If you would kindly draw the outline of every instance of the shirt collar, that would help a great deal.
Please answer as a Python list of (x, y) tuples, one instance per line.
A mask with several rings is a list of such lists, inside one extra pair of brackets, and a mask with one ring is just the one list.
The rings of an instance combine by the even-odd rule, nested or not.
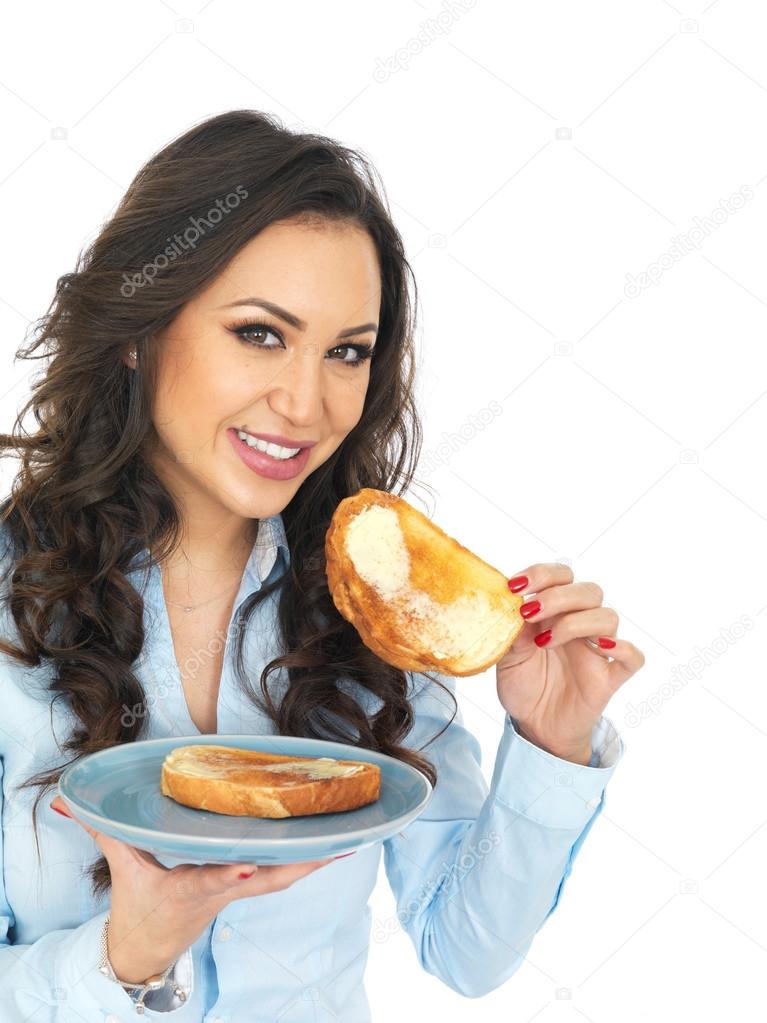
[(257, 537), (245, 568), (243, 580), (255, 589), (259, 589), (273, 569), (282, 550), (284, 557), (284, 566), (290, 565), (290, 554), (284, 525), (281, 514), (276, 514), (259, 521)]
[(245, 567), (239, 588), (233, 604), (233, 614), (237, 613), (245, 600), (255, 592), (259, 591), (281, 557), (283, 558), (279, 569), (283, 570), (290, 563), (290, 555), (283, 521), (280, 513), (264, 519), (260, 519), (256, 539)]

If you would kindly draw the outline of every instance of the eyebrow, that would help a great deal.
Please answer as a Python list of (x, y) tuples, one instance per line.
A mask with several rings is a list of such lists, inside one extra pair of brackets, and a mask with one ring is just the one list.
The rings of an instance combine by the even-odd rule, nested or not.
[[(217, 308), (221, 309), (230, 308), (238, 306), (251, 305), (259, 306), (301, 331), (306, 331), (307, 323), (274, 303), (262, 298), (250, 297), (232, 302)], [(378, 323), (367, 323), (358, 326), (345, 329), (337, 335), (337, 339), (353, 336), (371, 331), (378, 332)]]

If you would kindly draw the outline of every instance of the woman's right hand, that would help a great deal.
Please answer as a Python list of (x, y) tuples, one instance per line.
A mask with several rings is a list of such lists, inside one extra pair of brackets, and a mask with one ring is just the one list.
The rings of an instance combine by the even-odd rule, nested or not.
[[(165, 867), (151, 854), (98, 831), (75, 816), (59, 795), (49, 805), (70, 817), (90, 834), (109, 863), (112, 883), (108, 943), (109, 958), (117, 978), (130, 983), (140, 983), (153, 974), (162, 972), (193, 944), (215, 916), (235, 899), (283, 890), (304, 876), (327, 864), (337, 857), (284, 865), (230, 864), (180, 864), (172, 868)], [(244, 880), (239, 874), (252, 872), (252, 876)]]

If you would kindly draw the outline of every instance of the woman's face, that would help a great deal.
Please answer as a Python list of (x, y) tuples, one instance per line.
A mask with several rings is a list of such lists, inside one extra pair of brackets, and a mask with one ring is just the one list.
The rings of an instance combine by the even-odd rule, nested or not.
[[(380, 271), (374, 243), (368, 233), (354, 225), (334, 223), (310, 226), (284, 221), (270, 225), (243, 247), (213, 283), (187, 304), (157, 339), (160, 346), (158, 380), (152, 416), (160, 444), (151, 454), (152, 462), (190, 514), (197, 511), (211, 523), (228, 512), (243, 518), (263, 518), (283, 510), (306, 478), (332, 455), (361, 418), (371, 365), (352, 345), (374, 346), (381, 299)], [(274, 459), (275, 452), (260, 453), (238, 438), (238, 432), (281, 436), (289, 448), (308, 440), (316, 442), (295, 461)], [(292, 322), (250, 300), (256, 299), (278, 306)], [(246, 322), (261, 324), (247, 329)]]

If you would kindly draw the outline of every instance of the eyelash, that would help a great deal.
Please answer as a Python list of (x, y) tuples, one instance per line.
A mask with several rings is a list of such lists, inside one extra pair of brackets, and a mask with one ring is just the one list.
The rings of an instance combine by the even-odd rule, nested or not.
[[(284, 344), (284, 339), (279, 331), (268, 323), (257, 321), (248, 320), (227, 328), (246, 344), (258, 349), (272, 350), (272, 348), (248, 340), (245, 336), (248, 332), (260, 330), (271, 333)], [(347, 348), (355, 350), (358, 354), (357, 359), (352, 361), (344, 359), (339, 361), (346, 365), (358, 368), (367, 360), (373, 357), (373, 346), (369, 344), (357, 344), (344, 344), (336, 346), (332, 350)]]

